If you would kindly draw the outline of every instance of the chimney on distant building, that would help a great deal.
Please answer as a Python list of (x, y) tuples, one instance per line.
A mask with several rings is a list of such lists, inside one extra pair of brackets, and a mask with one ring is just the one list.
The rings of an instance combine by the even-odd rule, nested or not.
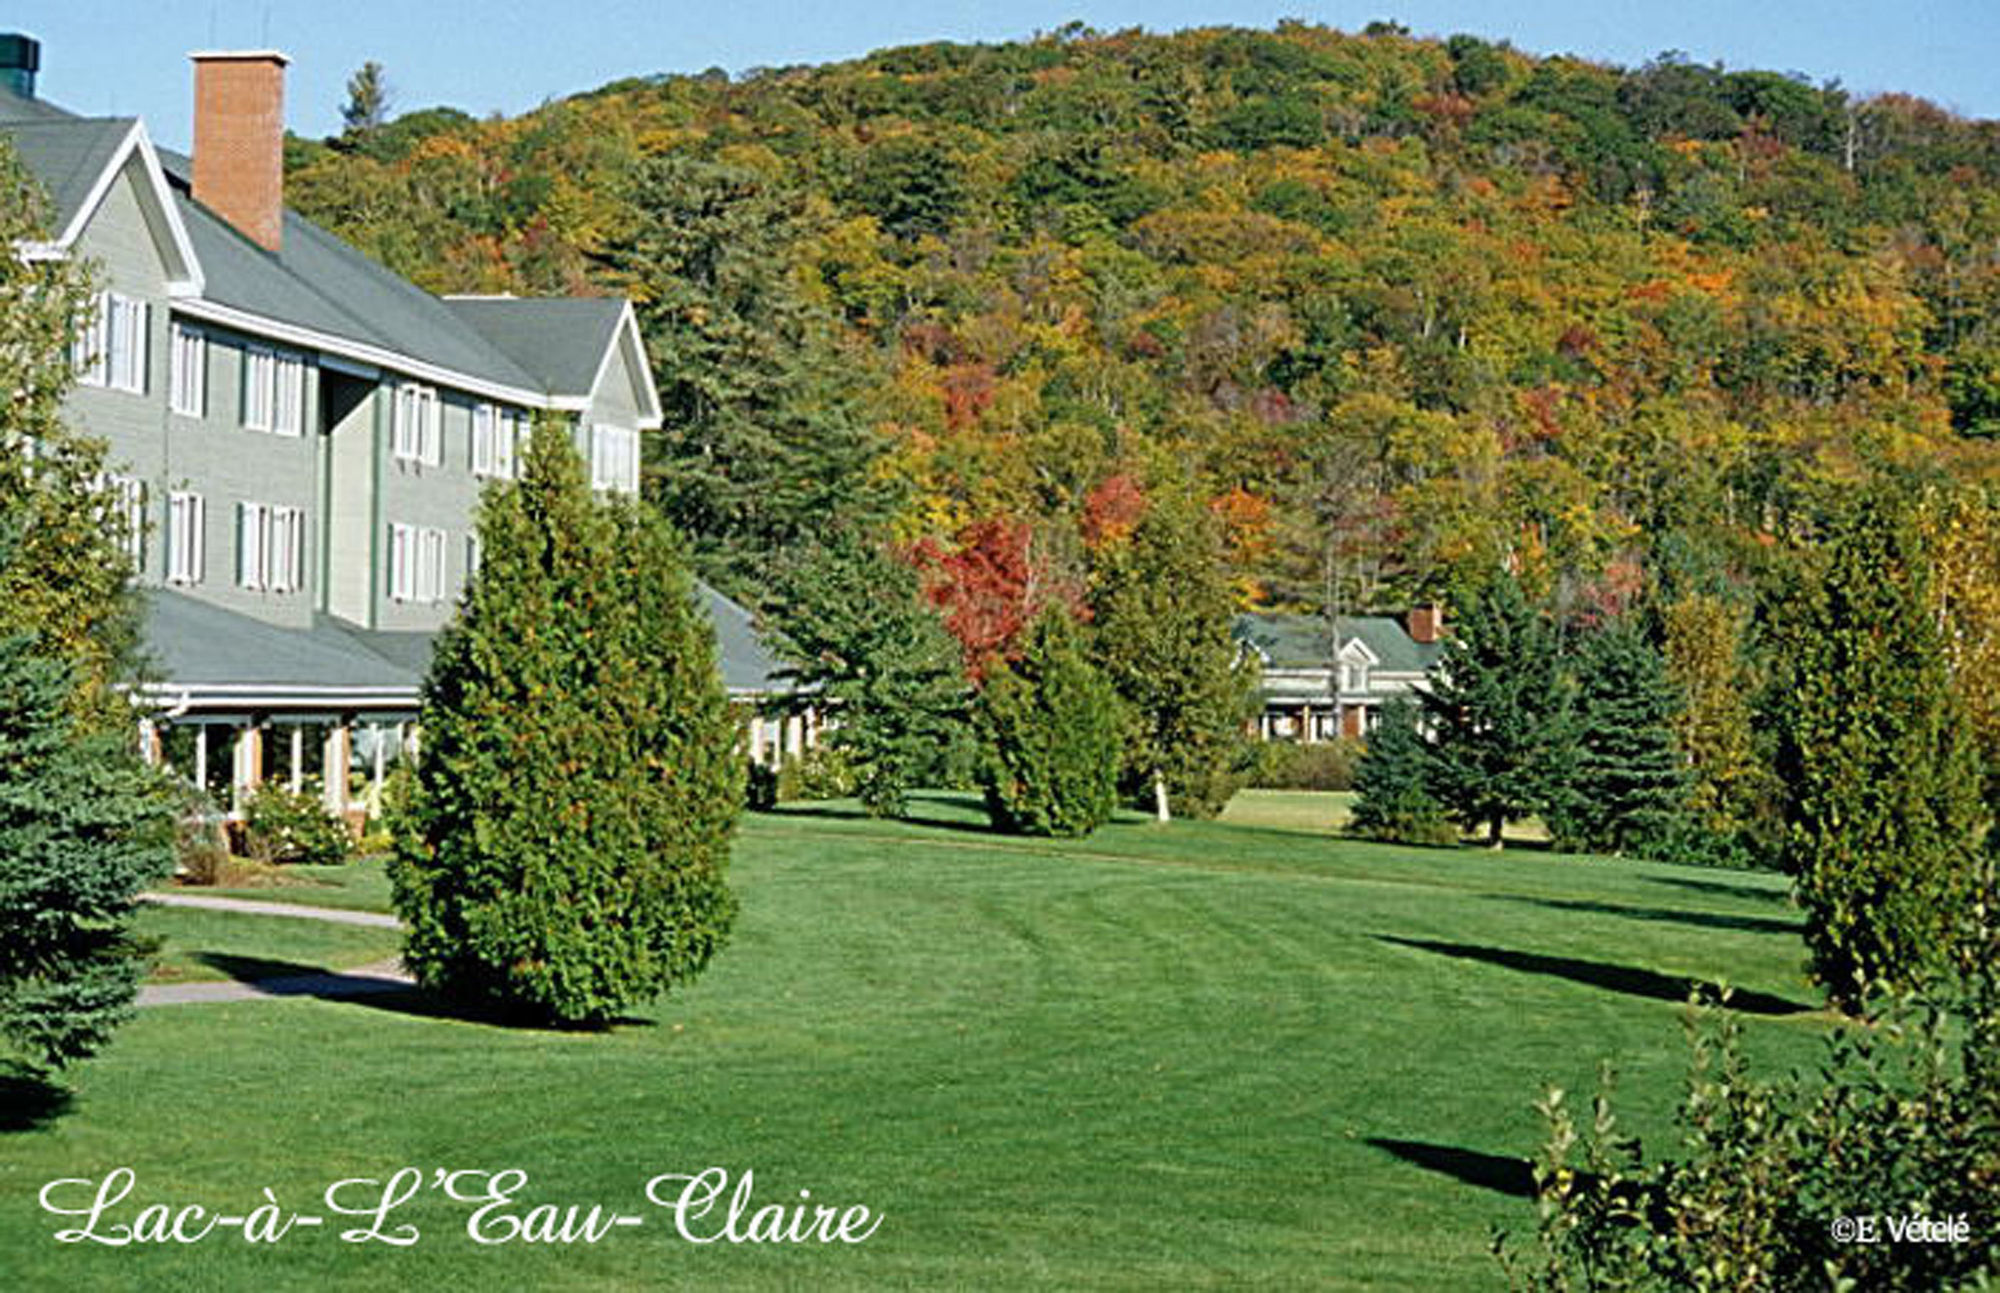
[(195, 65), (194, 154), (193, 196), (265, 249), (276, 253), (281, 248), (283, 197), (283, 99), (285, 55), (272, 51), (198, 52), (189, 55)]
[(0, 86), (23, 99), (34, 99), (36, 91), (36, 76), (39, 69), (39, 43), (31, 37), (18, 33), (0, 34)]
[(1437, 643), (1444, 636), (1443, 613), (1441, 606), (1435, 602), (1412, 607), (1407, 614), (1407, 628), (1411, 639), (1420, 644)]

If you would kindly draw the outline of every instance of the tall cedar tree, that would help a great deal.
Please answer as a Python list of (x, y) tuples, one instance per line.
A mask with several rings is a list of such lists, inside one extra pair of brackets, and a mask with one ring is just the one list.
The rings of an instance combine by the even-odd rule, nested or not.
[[(136, 894), (171, 871), (173, 812), (161, 786), (131, 751), (132, 709), (114, 687), (128, 675), (140, 621), (120, 516), (96, 483), (103, 464), (102, 445), (72, 433), (62, 422), (62, 402), (72, 382), (69, 341), (91, 310), (89, 270), (70, 259), (37, 259), (0, 255), (0, 314), (8, 344), (0, 347), (0, 386), (10, 393), (0, 414), (0, 1037), (31, 1066), (60, 1066), (96, 1051), (133, 1000), (141, 970), (127, 933)], [(0, 141), (0, 239), (9, 249), (47, 241), (44, 197)]]
[(1570, 778), (1551, 804), (1550, 830), (1566, 848), (1661, 859), (1690, 838), (1692, 826), (1686, 766), (1672, 727), (1682, 707), (1681, 697), (1668, 678), (1661, 656), (1634, 614), (1627, 613), (1590, 630), (1583, 637), (1575, 658), (1576, 748)]
[(791, 674), (802, 686), (816, 690), (837, 717), (827, 733), (826, 744), (848, 756), (858, 778), (857, 792), (866, 811), (878, 816), (903, 816), (911, 789), (952, 779), (968, 734), (969, 693), (958, 647), (924, 597), (916, 571), (872, 544), (843, 532), (785, 570), (773, 618), (779, 649), (792, 661)]
[(1118, 698), (1108, 682), (1085, 655), (1076, 626), (1067, 613), (1051, 607), (1030, 626), (1020, 659), (1012, 664), (996, 658), (984, 679), (977, 708), (983, 747), (982, 777), (989, 811), (999, 829), (1021, 834), (1074, 837), (1087, 835), (1109, 820), (1115, 808), (1120, 760)]
[(1232, 598), (1223, 565), (1219, 527), (1206, 510), (1189, 501), (1156, 497), (1126, 545), (1107, 554), (1092, 598), (1097, 654), (1125, 706), (1125, 776), (1127, 792), (1151, 804), (1162, 821), (1175, 809), (1191, 817), (1214, 816), (1233, 793), (1245, 722), (1250, 714), (1256, 680), (1253, 669), (1241, 661), (1231, 630)]
[(773, 555), (806, 546), (832, 526), (876, 520), (886, 507), (886, 494), (871, 469), (883, 445), (859, 411), (856, 365), (837, 347), (835, 320), (802, 291), (792, 270), (793, 245), (812, 234), (801, 198), (761, 172), (669, 155), (645, 163), (630, 180), (629, 238), (607, 254), (633, 299), (652, 355), (667, 429), (651, 466), (658, 499), (692, 546), (700, 572), (720, 587), (753, 601)]
[(1502, 848), (1504, 823), (1540, 811), (1564, 783), (1574, 745), (1557, 632), (1547, 615), (1528, 601), (1516, 577), (1503, 574), (1472, 598), (1441, 658), (1431, 669), (1431, 687), (1422, 700), (1434, 732), (1434, 789), (1456, 819), (1468, 830), (1485, 828), (1490, 848)]
[(1871, 989), (1914, 988), (1953, 951), (1966, 912), (1975, 901), (1978, 849), (1985, 824), (1981, 768), (1932, 613), (1931, 561), (1908, 505), (1887, 487), (1875, 487), (1841, 504), (1829, 524), (1822, 570), (1802, 580), (1781, 614), (1784, 671), (1776, 698), (1777, 774), (1786, 794), (1783, 858), (1806, 914), (1813, 973), (1836, 1004), (1859, 1009)]
[(1418, 726), (1419, 708), (1409, 698), (1399, 696), (1384, 705), (1354, 774), (1355, 798), (1348, 827), (1353, 833), (1374, 839), (1406, 843), (1450, 843), (1458, 837), (1444, 806), (1432, 791), (1434, 755)]
[(519, 484), (491, 486), (480, 507), (482, 562), (453, 623), (441, 634), (424, 691), (422, 752), (391, 870), (397, 909), (409, 928), (404, 958), (423, 983), (459, 997), (553, 1023), (594, 1024), (694, 977), (725, 942), (737, 908), (723, 881), (730, 837), (744, 791), (738, 730), (717, 672), (714, 639), (671, 531), (643, 505), (593, 499), (566, 431), (547, 423), (536, 429)]

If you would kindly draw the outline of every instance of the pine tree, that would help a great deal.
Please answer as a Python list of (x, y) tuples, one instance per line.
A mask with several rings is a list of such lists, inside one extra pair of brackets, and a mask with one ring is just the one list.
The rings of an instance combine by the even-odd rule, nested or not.
[(1628, 614), (1586, 633), (1575, 658), (1576, 751), (1565, 793), (1555, 796), (1549, 824), (1558, 842), (1566, 848), (1662, 859), (1688, 838), (1692, 823), (1687, 794), (1688, 776), (1671, 726), (1681, 707), (1680, 697), (1666, 676), (1663, 661), (1634, 616)]
[(1231, 632), (1232, 597), (1224, 572), (1218, 527), (1206, 511), (1190, 501), (1156, 498), (1124, 547), (1108, 555), (1090, 604), (1095, 614), (1097, 655), (1124, 704), (1126, 788), (1166, 820), (1174, 809), (1194, 818), (1215, 815), (1234, 791), (1255, 684), (1254, 671), (1242, 662)]
[(1974, 895), (1980, 841), (1986, 825), (1981, 773), (1962, 703), (1952, 687), (1937, 624), (1932, 615), (1931, 562), (1906, 502), (1882, 486), (1839, 504), (1823, 545), (1823, 567), (1806, 575), (1783, 610), (1782, 686), (1776, 691), (1777, 775), (1786, 793), (1784, 860), (1806, 913), (1813, 974), (1838, 1004), (1858, 1009), (1872, 989), (1912, 988), (1950, 957)]
[(727, 939), (736, 906), (722, 879), (744, 787), (738, 730), (717, 672), (713, 631), (699, 607), (677, 542), (661, 521), (637, 504), (593, 500), (565, 431), (547, 423), (537, 428), (518, 484), (492, 486), (479, 509), (482, 563), (455, 620), (440, 637), (424, 693), (422, 753), (391, 871), (398, 911), (410, 929), (404, 958), (422, 982), (452, 995), (560, 1023), (597, 1023), (695, 976)]
[(1354, 774), (1355, 798), (1348, 827), (1353, 833), (1374, 839), (1406, 843), (1450, 843), (1458, 838), (1443, 805), (1432, 792), (1433, 753), (1418, 727), (1419, 707), (1406, 697), (1397, 697), (1384, 705)]
[(834, 716), (825, 742), (848, 757), (858, 776), (858, 795), (866, 811), (878, 816), (903, 816), (911, 789), (950, 780), (967, 737), (969, 696), (958, 647), (924, 598), (916, 572), (874, 545), (842, 531), (783, 572), (773, 614), (779, 648), (792, 662), (792, 676), (829, 706)]
[(1547, 616), (1529, 603), (1515, 577), (1503, 574), (1472, 599), (1458, 623), (1457, 632), (1433, 670), (1423, 705), (1433, 728), (1435, 793), (1467, 830), (1485, 828), (1490, 848), (1502, 848), (1504, 823), (1540, 811), (1563, 787), (1573, 746), (1570, 713), (1557, 636)]
[(996, 659), (981, 687), (978, 706), (984, 756), (982, 775), (989, 811), (997, 827), (1016, 833), (1073, 837), (1087, 835), (1109, 820), (1115, 808), (1119, 765), (1119, 719), (1117, 698), (1109, 684), (1085, 656), (1075, 627), (1068, 614), (1054, 608), (1044, 611), (1029, 630), (1020, 660), (1011, 664)]
[(98, 1050), (132, 1005), (143, 967), (130, 942), (127, 924), (137, 894), (172, 871), (174, 814), (163, 783), (131, 753), (129, 733), (116, 732), (75, 713), (76, 677), (72, 665), (38, 652), (29, 634), (0, 636), (0, 1035), (30, 1064), (60, 1066)]

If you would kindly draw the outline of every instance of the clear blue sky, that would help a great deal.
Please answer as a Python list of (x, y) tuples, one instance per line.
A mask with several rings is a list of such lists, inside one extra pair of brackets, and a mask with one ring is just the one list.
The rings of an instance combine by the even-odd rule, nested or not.
[(384, 64), (397, 111), (443, 104), (480, 114), (520, 112), (541, 102), (628, 76), (834, 61), (886, 46), (933, 40), (993, 41), (1026, 36), (1078, 19), (1105, 31), (1137, 26), (1158, 32), (1214, 23), (1267, 27), (1288, 16), (1354, 31), (1377, 17), (1398, 20), (1420, 35), (1471, 31), (1537, 53), (1567, 52), (1630, 66), (1669, 48), (1701, 61), (1803, 73), (1816, 82), (1835, 78), (1860, 93), (1895, 90), (1918, 94), (1969, 116), (2000, 118), (2000, 0), (1685, 0), (1658, 4), (1613, 0), (925, 0), (600, 0), (563, 4), (509, 0), (155, 0), (149, 3), (30, 0), (0, 8), (0, 24), (42, 40), (41, 94), (78, 112), (143, 116), (157, 141), (185, 149), (191, 136), (189, 51), (206, 48), (279, 48), (291, 56), (287, 114), (292, 130), (309, 136), (334, 133), (347, 76), (367, 58)]

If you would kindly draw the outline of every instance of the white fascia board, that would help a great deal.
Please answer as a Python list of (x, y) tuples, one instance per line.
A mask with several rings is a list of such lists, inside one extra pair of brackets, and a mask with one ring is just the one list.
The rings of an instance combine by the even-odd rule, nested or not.
[(186, 299), (173, 302), (176, 312), (299, 348), (316, 350), (355, 363), (388, 370), (416, 380), (530, 408), (570, 411), (583, 409), (588, 402), (515, 387), (464, 374), (381, 347), (273, 319), (234, 307), (203, 299)]
[[(663, 424), (663, 413), (632, 304), (628, 298), (623, 304), (620, 317), (591, 384), (589, 396), (593, 397), (605, 381), (613, 357), (622, 349), (627, 350), (627, 367), (637, 374), (641, 396), (641, 416), (636, 420), (640, 430), (656, 430)], [(589, 397), (578, 408), (588, 408)]]
[(1341, 648), (1341, 657), (1343, 661), (1357, 660), (1372, 666), (1380, 663), (1380, 657), (1359, 637), (1350, 637)]
[(148, 208), (148, 216), (166, 230), (169, 243), (168, 289), (170, 297), (198, 296), (204, 285), (204, 276), (184, 223), (180, 219), (170, 187), (142, 122), (135, 120), (104, 168), (99, 173), (86, 197), (52, 246), (65, 250), (73, 247), (129, 161), (136, 155), (146, 180), (140, 191), (142, 203)]
[(307, 708), (318, 709), (396, 709), (415, 708), (421, 699), (419, 687), (356, 687), (299, 685), (179, 683), (145, 683), (133, 689), (134, 694), (154, 703), (169, 702), (180, 712), (219, 705), (237, 709)]

